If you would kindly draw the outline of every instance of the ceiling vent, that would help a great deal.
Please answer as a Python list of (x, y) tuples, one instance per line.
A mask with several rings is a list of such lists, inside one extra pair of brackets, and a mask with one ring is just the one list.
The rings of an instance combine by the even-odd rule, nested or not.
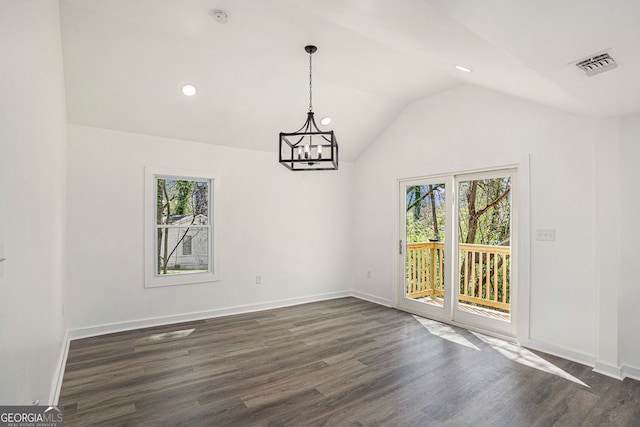
[(617, 68), (618, 64), (614, 58), (612, 49), (593, 55), (572, 63), (574, 65), (588, 76), (592, 76), (598, 74)]

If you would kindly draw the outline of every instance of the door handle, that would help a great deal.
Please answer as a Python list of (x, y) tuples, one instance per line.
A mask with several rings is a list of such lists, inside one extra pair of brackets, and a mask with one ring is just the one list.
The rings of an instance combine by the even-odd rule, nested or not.
[(401, 240), (399, 240), (399, 254), (403, 255), (403, 241)]
[(0, 258), (0, 262), (2, 262), (6, 260), (6, 258)]

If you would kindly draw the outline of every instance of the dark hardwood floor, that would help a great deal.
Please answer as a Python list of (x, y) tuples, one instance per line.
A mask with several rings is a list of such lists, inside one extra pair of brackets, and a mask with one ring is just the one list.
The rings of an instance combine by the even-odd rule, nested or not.
[(107, 425), (198, 426), (290, 425), (489, 426), (640, 426), (640, 382), (631, 380), (619, 381), (594, 373), (590, 367), (540, 353), (531, 353), (538, 366), (551, 365), (586, 385), (514, 361), (505, 356), (510, 352), (465, 330), (453, 328), (448, 334), (471, 345), (462, 345), (432, 333), (410, 314), (352, 298), (345, 298), (272, 310), (125, 332), (72, 341), (60, 397), (67, 426)]

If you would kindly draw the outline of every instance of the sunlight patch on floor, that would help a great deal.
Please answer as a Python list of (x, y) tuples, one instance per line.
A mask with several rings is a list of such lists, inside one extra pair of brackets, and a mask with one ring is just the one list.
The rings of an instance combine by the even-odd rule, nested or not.
[(461, 335), (455, 331), (454, 327), (439, 322), (413, 315), (413, 317), (433, 335), (437, 336), (446, 340), (480, 351), (481, 350)]
[(169, 332), (156, 334), (151, 335), (142, 339), (141, 342), (154, 342), (156, 341), (170, 339), (187, 337), (196, 329), (194, 328), (192, 329), (188, 329)]
[(490, 346), (495, 350), (507, 358), (513, 361), (529, 367), (543, 371), (586, 387), (590, 388), (587, 384), (537, 355), (529, 350), (518, 345), (501, 339), (484, 335), (470, 331), (475, 336)]

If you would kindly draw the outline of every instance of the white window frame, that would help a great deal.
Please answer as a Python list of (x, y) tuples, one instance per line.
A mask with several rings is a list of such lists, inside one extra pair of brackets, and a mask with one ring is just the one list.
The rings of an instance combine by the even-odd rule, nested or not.
[[(145, 288), (150, 288), (219, 281), (219, 265), (218, 236), (216, 224), (217, 214), (217, 199), (219, 195), (219, 179), (216, 173), (209, 171), (196, 171), (192, 170), (158, 167), (145, 167), (144, 214), (144, 242)], [(157, 207), (157, 178), (168, 178), (209, 182), (209, 213), (208, 217), (209, 263), (207, 272), (170, 275), (158, 275), (156, 267), (157, 255), (156, 211)]]

